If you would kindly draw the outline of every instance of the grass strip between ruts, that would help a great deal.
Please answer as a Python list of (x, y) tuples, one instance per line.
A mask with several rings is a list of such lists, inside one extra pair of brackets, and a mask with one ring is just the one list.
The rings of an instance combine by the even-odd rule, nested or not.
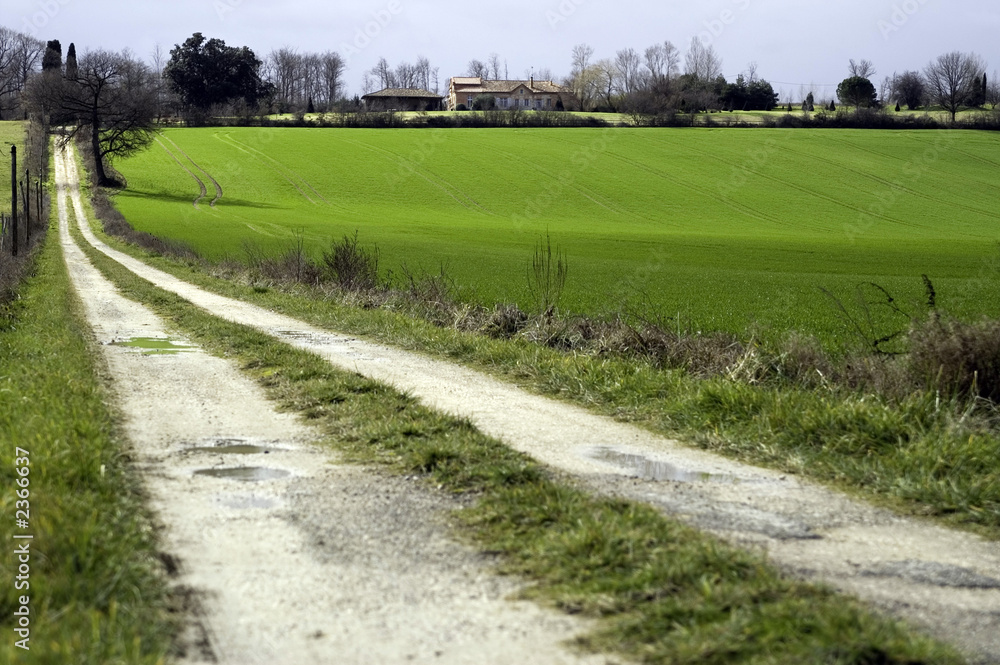
[(129, 297), (144, 303), (209, 351), (235, 360), (286, 409), (299, 413), (324, 430), (330, 442), (357, 462), (380, 464), (401, 473), (420, 473), (442, 488), (474, 497), (473, 505), (456, 513), (464, 534), (483, 549), (503, 553), (501, 568), (534, 581), (529, 595), (572, 612), (603, 619), (581, 645), (588, 649), (615, 651), (650, 663), (941, 663), (962, 662), (952, 650), (867, 610), (858, 602), (820, 587), (783, 578), (759, 556), (730, 546), (665, 517), (650, 507), (613, 499), (596, 498), (553, 475), (534, 461), (479, 433), (469, 422), (438, 414), (386, 386), (334, 368), (318, 357), (292, 348), (254, 330), (223, 321), (146, 282), (87, 245), (77, 230), (75, 235), (95, 265)]

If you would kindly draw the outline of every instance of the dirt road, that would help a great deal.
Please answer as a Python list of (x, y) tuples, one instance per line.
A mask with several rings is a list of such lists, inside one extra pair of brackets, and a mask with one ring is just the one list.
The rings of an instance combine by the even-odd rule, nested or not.
[(222, 318), (257, 328), (281, 341), (317, 353), (335, 365), (387, 383), (418, 397), (429, 406), (470, 419), (479, 429), (551, 466), (574, 473), (598, 491), (644, 500), (699, 527), (745, 545), (764, 549), (775, 563), (804, 578), (824, 581), (909, 621), (964, 650), (975, 662), (1000, 663), (1000, 547), (978, 537), (899, 517), (798, 479), (740, 464), (682, 446), (658, 436), (519, 389), (463, 367), (338, 335), (242, 302), (210, 294), (105, 246), (83, 226), (88, 242), (139, 275)]
[(575, 656), (560, 645), (587, 625), (529, 603), (506, 600), (518, 590), (518, 581), (490, 574), (490, 561), (450, 539), (444, 517), (457, 505), (417, 484), (338, 464), (330, 452), (312, 445), (313, 433), (290, 415), (277, 413), (258, 387), (227, 363), (174, 336), (149, 309), (123, 298), (92, 266), (68, 234), (71, 206), (77, 220), (83, 219), (74, 160), (57, 153), (56, 168), (61, 241), (71, 277), (110, 369), (133, 447), (165, 536), (165, 547), (175, 570), (175, 584), (186, 591), (196, 619), (187, 634), (184, 662), (257, 663), (299, 665), (314, 663), (605, 663), (605, 658)]

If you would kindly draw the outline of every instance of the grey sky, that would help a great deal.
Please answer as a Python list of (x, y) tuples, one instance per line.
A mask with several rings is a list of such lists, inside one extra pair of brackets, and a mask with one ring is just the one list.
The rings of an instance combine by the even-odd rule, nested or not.
[(848, 59), (868, 58), (876, 64), (879, 79), (894, 72), (923, 68), (932, 58), (951, 50), (976, 51), (994, 68), (1000, 68), (1000, 5), (994, 0), (713, 0), (701, 3), (643, 2), (632, 0), (515, 0), (502, 3), (447, 0), (360, 0), (349, 4), (307, 0), (117, 0), (3, 0), (0, 23), (45, 39), (59, 39), (65, 47), (74, 41), (79, 51), (100, 47), (116, 50), (127, 47), (140, 56), (148, 56), (157, 43), (166, 51), (197, 31), (236, 46), (248, 45), (262, 58), (273, 49), (288, 45), (302, 51), (338, 50), (348, 58), (347, 82), (351, 92), (359, 92), (363, 73), (384, 55), (392, 65), (424, 54), (440, 72), (442, 88), (449, 77), (464, 74), (468, 61), (495, 52), (507, 61), (511, 78), (520, 78), (531, 68), (548, 68), (559, 78), (569, 73), (572, 46), (583, 42), (595, 47), (595, 58), (612, 57), (618, 49), (631, 47), (640, 52), (654, 43), (669, 39), (684, 53), (696, 34), (712, 44), (723, 59), (725, 74), (730, 80), (756, 60), (759, 74), (797, 101), (801, 85), (822, 95), (833, 93), (822, 84), (835, 84), (847, 76)]

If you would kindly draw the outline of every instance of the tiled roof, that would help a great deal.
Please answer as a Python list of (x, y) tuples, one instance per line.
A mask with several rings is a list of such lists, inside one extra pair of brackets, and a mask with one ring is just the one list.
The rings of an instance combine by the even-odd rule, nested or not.
[(488, 80), (484, 81), (478, 78), (454, 78), (453, 83), (456, 87), (461, 86), (461, 93), (487, 94), (494, 93), (511, 93), (523, 86), (533, 93), (556, 94), (568, 92), (568, 90), (550, 81), (530, 80)]
[(427, 90), (420, 89), (389, 88), (363, 96), (366, 98), (423, 98), (440, 100), (443, 97)]

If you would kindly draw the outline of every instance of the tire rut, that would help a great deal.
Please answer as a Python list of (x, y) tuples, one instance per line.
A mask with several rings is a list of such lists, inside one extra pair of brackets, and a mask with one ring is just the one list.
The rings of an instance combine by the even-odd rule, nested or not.
[[(205, 175), (212, 183), (216, 191), (216, 196), (210, 203), (210, 207), (214, 208), (218, 202), (223, 198), (224, 193), (222, 188), (218, 181), (206, 170), (194, 161), (177, 143), (161, 132), (161, 136), (172, 144), (177, 151), (187, 159), (191, 164)], [(207, 187), (205, 194), (207, 197)]]

